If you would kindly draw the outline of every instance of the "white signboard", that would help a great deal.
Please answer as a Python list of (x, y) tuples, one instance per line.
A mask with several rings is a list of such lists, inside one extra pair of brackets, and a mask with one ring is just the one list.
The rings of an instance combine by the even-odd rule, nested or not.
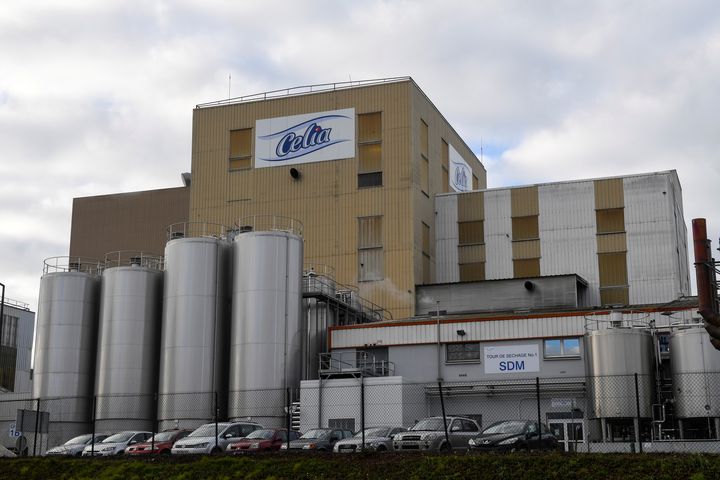
[(255, 154), (255, 168), (261, 168), (351, 158), (355, 156), (355, 109), (344, 109), (340, 110), (258, 120), (256, 121)]
[(473, 187), (473, 176), (471, 168), (469, 166), (456, 150), (449, 144), (449, 187), (456, 192), (460, 192), (471, 191)]
[(529, 372), (539, 372), (539, 356), (537, 343), (530, 345), (498, 346), (488, 346), (484, 347), (484, 362), (486, 374), (524, 373)]

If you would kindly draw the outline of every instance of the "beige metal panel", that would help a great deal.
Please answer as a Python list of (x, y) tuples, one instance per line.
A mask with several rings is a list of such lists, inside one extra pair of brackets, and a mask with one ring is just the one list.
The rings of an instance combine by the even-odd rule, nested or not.
[(514, 278), (518, 278), (539, 277), (541, 274), (540, 267), (540, 263), (538, 258), (534, 258), (530, 259), (513, 259), (513, 272)]
[(459, 281), (464, 282), (470, 282), (481, 281), (485, 280), (485, 262), (475, 262), (473, 263), (463, 263), (459, 264)]
[(615, 208), (613, 209), (609, 209), (597, 210), (596, 212), (597, 234), (606, 233), (625, 232), (624, 209), (622, 208)]
[(436, 283), (447, 283), (459, 281), (458, 261), (458, 249), (459, 235), (457, 219), (457, 211), (458, 195), (444, 195), (435, 197), (435, 207), (437, 214), (435, 219), (436, 243)]
[(598, 254), (599, 269), (600, 277), (600, 287), (621, 286), (627, 285), (628, 277), (627, 273), (626, 252), (610, 253)]
[(458, 245), (476, 244), (484, 242), (484, 222), (482, 219), (477, 221), (472, 221), (458, 222), (458, 232), (459, 234)]
[(530, 240), (526, 241), (514, 241), (512, 244), (512, 251), (513, 259), (529, 259), (540, 258), (540, 240)]
[(512, 236), (513, 240), (522, 240), (539, 239), (539, 223), (538, 215), (531, 215), (533, 216), (515, 217), (512, 218)]
[(458, 194), (458, 221), (462, 222), (484, 220), (484, 192), (472, 192), (466, 193)]
[[(304, 223), (305, 261), (328, 264), (335, 267), (338, 282), (359, 285), (361, 294), (374, 302), (390, 308), (395, 317), (401, 318), (412, 313), (413, 303), (411, 293), (414, 289), (413, 241), (406, 233), (419, 230), (412, 217), (410, 166), (409, 81), (391, 84), (224, 106), (194, 110), (193, 153), (193, 184), (191, 206), (191, 219), (233, 224), (240, 217), (257, 214), (283, 215), (296, 218)], [(231, 129), (254, 128), (255, 120), (259, 119), (354, 107), (357, 114), (381, 112), (382, 145), (381, 149), (382, 187), (357, 189), (358, 162), (357, 158), (295, 165), (302, 175), (298, 181), (290, 178), (288, 166), (227, 172), (228, 153), (225, 140)], [(358, 242), (357, 217), (383, 215), (383, 253), (384, 277), (382, 281), (358, 283)]]
[(69, 255), (103, 259), (107, 252), (122, 250), (135, 250), (162, 255), (167, 241), (166, 229), (170, 224), (187, 221), (190, 189), (186, 187), (77, 198), (73, 199), (73, 207)]
[(481, 262), (485, 262), (485, 245), (481, 244), (474, 245), (462, 246), (458, 247), (458, 262), (461, 264), (468, 263)]
[(595, 209), (603, 209), (622, 208), (624, 205), (623, 182), (623, 178), (613, 178), (607, 179), (595, 180)]
[(597, 235), (597, 253), (627, 252), (626, 237), (626, 233), (617, 233), (611, 234)]
[(538, 190), (538, 186), (528, 186), (530, 187), (514, 188), (511, 189), (511, 205), (512, 217), (525, 217), (539, 214)]

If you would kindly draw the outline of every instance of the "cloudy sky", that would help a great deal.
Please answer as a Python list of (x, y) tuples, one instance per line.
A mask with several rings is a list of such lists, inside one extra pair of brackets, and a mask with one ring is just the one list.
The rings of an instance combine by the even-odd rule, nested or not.
[(479, 156), (482, 143), (490, 187), (677, 169), (683, 188), (686, 220), (706, 216), (715, 243), (720, 233), (720, 11), (719, 1), (505, 1), (226, 1), (4, 0), (0, 6), (0, 282), (7, 286), (6, 295), (36, 307), (43, 258), (68, 254), (72, 198), (181, 185), (179, 173), (190, 169), (192, 109), (196, 104), (228, 97), (228, 76), (232, 97), (300, 85), (411, 75)]

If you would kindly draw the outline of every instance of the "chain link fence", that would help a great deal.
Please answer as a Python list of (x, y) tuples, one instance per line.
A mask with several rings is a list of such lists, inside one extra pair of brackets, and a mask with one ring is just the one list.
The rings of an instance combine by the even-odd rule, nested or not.
[(453, 430), (452, 418), (459, 417), (474, 420), (481, 430), (497, 422), (508, 420), (522, 420), (545, 424), (556, 438), (560, 449), (571, 452), (703, 452), (720, 453), (720, 373), (682, 373), (659, 378), (648, 375), (586, 377), (534, 378), (494, 381), (414, 383), (398, 377), (358, 377), (325, 379), (303, 382), (302, 388), (144, 395), (107, 395), (103, 396), (0, 400), (0, 426), (4, 431), (2, 443), (23, 455), (42, 455), (49, 449), (83, 433), (109, 434), (125, 431), (156, 432), (174, 428), (193, 429), (203, 424), (230, 421), (252, 421), (268, 428), (291, 429), (303, 432), (319, 428), (330, 428), (362, 433), (365, 429), (379, 427), (411, 427), (420, 420), (430, 417), (444, 418), (442, 425)]

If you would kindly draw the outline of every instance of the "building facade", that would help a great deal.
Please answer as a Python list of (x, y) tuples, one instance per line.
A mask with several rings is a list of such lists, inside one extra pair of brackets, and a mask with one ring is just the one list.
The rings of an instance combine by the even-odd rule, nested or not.
[(27, 304), (6, 298), (3, 307), (2, 327), (0, 331), (0, 391), (7, 393), (27, 393), (32, 391), (31, 355), (33, 340), (35, 313), (30, 310)]

